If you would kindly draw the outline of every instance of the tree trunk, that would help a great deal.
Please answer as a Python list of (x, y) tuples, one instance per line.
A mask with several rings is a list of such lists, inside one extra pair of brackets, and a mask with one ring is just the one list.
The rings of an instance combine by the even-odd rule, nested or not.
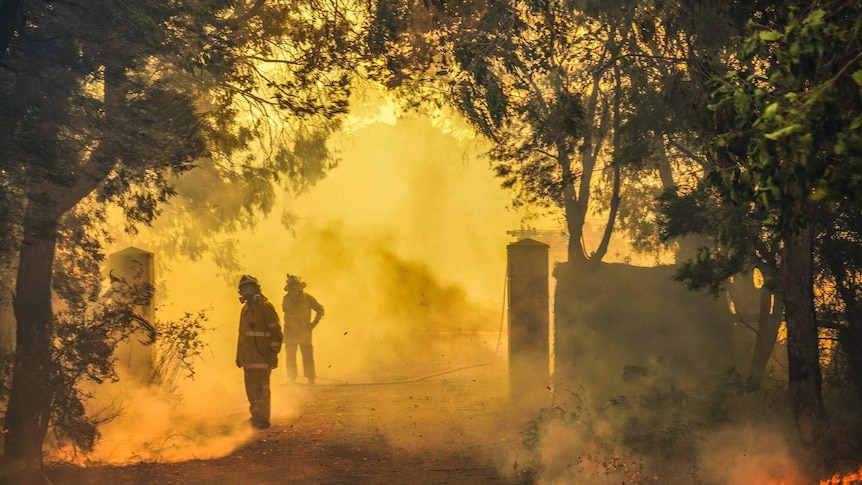
[[(615, 222), (621, 199), (620, 195), (621, 177), (621, 170), (618, 163), (613, 163), (613, 175), (611, 199), (609, 205), (609, 213), (607, 222), (601, 239), (595, 251), (590, 257), (591, 264), (599, 264), (606, 254), (608, 249), (610, 240), (614, 230)], [(621, 83), (619, 66), (615, 66), (614, 71), (615, 84), (613, 104), (612, 121), (613, 134), (612, 139), (612, 148), (615, 154), (622, 150), (620, 133), (621, 125), (621, 114), (620, 110), (621, 98)]]
[(586, 211), (581, 207), (587, 203), (579, 198), (574, 188), (574, 175), (571, 170), (571, 162), (564, 141), (560, 140), (557, 143), (557, 161), (561, 169), (564, 194), (564, 202), (565, 216), (569, 237), (567, 249), (567, 260), (575, 264), (583, 264), (587, 260), (583, 242), (583, 229)]
[(621, 200), (620, 193), (621, 177), (620, 168), (615, 165), (612, 192), (607, 225), (605, 227), (602, 238), (596, 250), (590, 257), (590, 262), (594, 264), (599, 264), (606, 254), (608, 249), (610, 240), (613, 233), (616, 218), (619, 208)]
[(583, 238), (584, 223), (585, 219), (581, 210), (580, 206), (583, 202), (574, 198), (573, 194), (571, 197), (567, 196), (565, 204), (566, 214), (566, 222), (569, 235), (569, 239), (567, 247), (567, 260), (575, 264), (584, 264), (587, 260)]
[(675, 186), (675, 182), (673, 176), (672, 168), (666, 152), (663, 136), (660, 132), (654, 135), (653, 145), (655, 152), (657, 155), (657, 169), (662, 185), (665, 190)]
[(778, 295), (775, 295), (775, 300), (773, 306), (773, 293), (765, 287), (760, 289), (760, 297), (757, 333), (748, 378), (750, 383), (758, 387), (762, 384), (770, 357), (773, 352), (782, 318), (782, 307), (783, 303)]
[(783, 259), (783, 291), (785, 299), (785, 318), (787, 325), (787, 341), (790, 400), (802, 441), (807, 444), (814, 444), (824, 432), (827, 422), (822, 393), (822, 379), (819, 361), (819, 338), (814, 307), (811, 234), (809, 228), (803, 228), (798, 233), (787, 236), (784, 242)]
[(47, 429), (51, 408), (51, 389), (49, 383), (52, 379), (53, 368), (52, 357), (53, 317), (51, 294), (52, 269), (57, 235), (56, 228), (58, 217), (52, 217), (44, 205), (31, 200), (26, 210), (24, 222), (24, 237), (21, 245), (14, 308), (17, 325), (16, 348), (12, 383), (5, 420), (4, 453), (12, 468), (16, 470), (41, 470), (42, 445)]
[[(5, 472), (21, 470), (25, 480), (33, 478), (32, 471), (42, 471), (42, 447), (48, 428), (52, 407), (52, 385), (56, 365), (52, 356), (54, 325), (52, 303), (52, 285), (53, 267), (59, 222), (64, 215), (102, 183), (116, 162), (111, 138), (106, 136), (77, 170), (74, 184), (62, 187), (45, 180), (38, 181), (27, 190), (28, 202), (23, 221), (23, 236), (19, 256), (14, 309), (17, 325), (15, 360), (9, 401), (4, 422), (4, 458), (7, 463)], [(105, 65), (105, 119), (108, 127), (115, 113), (121, 113), (125, 95), (125, 82), (124, 67), (120, 65)]]

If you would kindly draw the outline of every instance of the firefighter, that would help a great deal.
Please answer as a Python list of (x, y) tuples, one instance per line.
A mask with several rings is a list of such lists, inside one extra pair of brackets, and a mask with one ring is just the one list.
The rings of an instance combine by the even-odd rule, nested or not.
[[(297, 364), (296, 357), (297, 347), (301, 350), (304, 375), (307, 379), (309, 384), (314, 384), (316, 377), (313, 352), (312, 337), (312, 331), (318, 324), (324, 314), (324, 307), (312, 296), (304, 292), (306, 285), (298, 276), (288, 274), (285, 288), (286, 294), (283, 299), (282, 308), (284, 313), (285, 361), (289, 381), (294, 382), (297, 376)], [(312, 311), (314, 311), (314, 319), (312, 320)]]
[(277, 367), (279, 353), (283, 338), (278, 315), (274, 307), (262, 293), (258, 280), (253, 275), (243, 275), (238, 283), (240, 302), (244, 304), (241, 311), (237, 344), (236, 365), (244, 370), (245, 387), (250, 407), (251, 425), (258, 429), (267, 429), (270, 425), (270, 404), (271, 400), (270, 381), (271, 370)]

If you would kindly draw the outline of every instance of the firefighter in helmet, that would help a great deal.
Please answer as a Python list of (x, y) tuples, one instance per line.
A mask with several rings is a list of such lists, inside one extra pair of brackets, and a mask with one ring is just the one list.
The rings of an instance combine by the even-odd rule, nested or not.
[[(309, 384), (314, 384), (316, 377), (313, 352), (312, 337), (312, 331), (324, 315), (324, 307), (312, 296), (304, 292), (306, 285), (297, 275), (288, 274), (285, 288), (286, 294), (283, 299), (282, 308), (284, 313), (285, 361), (289, 381), (294, 382), (297, 376), (297, 367), (296, 354), (298, 346), (302, 354), (303, 372)], [(312, 320), (312, 310), (316, 314)]]
[(277, 358), (283, 338), (278, 315), (274, 307), (262, 293), (258, 280), (253, 275), (242, 275), (238, 285), (240, 300), (243, 305), (241, 312), (237, 345), (236, 365), (244, 370), (245, 387), (250, 406), (251, 423), (255, 428), (264, 429), (270, 427), (270, 378), (271, 370), (277, 367), (278, 362)]

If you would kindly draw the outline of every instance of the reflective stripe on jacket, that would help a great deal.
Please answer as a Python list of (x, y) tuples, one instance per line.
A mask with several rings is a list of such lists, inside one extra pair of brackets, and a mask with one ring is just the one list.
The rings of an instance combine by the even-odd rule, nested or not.
[(237, 351), (236, 360), (244, 369), (268, 368), (273, 356), (277, 355), (280, 350), (283, 338), (278, 315), (273, 305), (262, 295), (257, 295), (253, 301), (246, 302), (241, 311), (237, 345)]

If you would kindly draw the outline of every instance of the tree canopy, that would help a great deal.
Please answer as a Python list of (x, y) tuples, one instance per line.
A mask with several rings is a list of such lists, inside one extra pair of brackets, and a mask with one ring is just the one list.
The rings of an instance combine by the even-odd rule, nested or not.
[[(62, 396), (62, 369), (52, 357), (55, 330), (50, 292), (71, 280), (53, 275), (93, 276), (67, 264), (76, 259), (56, 258), (59, 250), (74, 249), (65, 238), (87, 233), (86, 226), (103, 218), (105, 204), (116, 204), (124, 211), (128, 230), (152, 221), (175, 191), (173, 178), (198, 166), (208, 167), (213, 184), (231, 184), (233, 202), (220, 204), (198, 199), (201, 214), (218, 206), (229, 209), (213, 215), (221, 224), (251, 223), (254, 212), (270, 210), (274, 193), (272, 184), (288, 177), (294, 186), (315, 182), (330, 165), (319, 147), (346, 108), (350, 75), (361, 52), (351, 3), (325, 1), (281, 2), (210, 0), (199, 2), (123, 1), (70, 2), (4, 1), (2, 8), (15, 14), (3, 17), (4, 52), (0, 61), (0, 118), (3, 124), (0, 176), (3, 203), (4, 252), (18, 252), (15, 311), (17, 323), (16, 361), (6, 414), (5, 457), (27, 468), (40, 461), (42, 442), (51, 419), (51, 408)], [(72, 216), (75, 208), (85, 210), (86, 218)], [(88, 247), (99, 260), (99, 246)]]

